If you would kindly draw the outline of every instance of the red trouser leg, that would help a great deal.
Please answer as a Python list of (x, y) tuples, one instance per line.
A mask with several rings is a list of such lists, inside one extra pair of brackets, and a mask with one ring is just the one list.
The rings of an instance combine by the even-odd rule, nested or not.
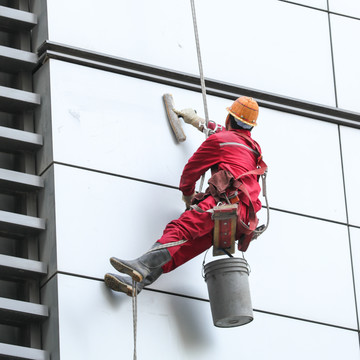
[[(168, 263), (162, 266), (163, 272), (169, 272), (193, 258), (212, 246), (213, 232), (214, 223), (211, 217), (211, 213), (201, 213), (194, 210), (190, 210), (184, 212), (178, 219), (170, 222), (166, 227), (161, 238), (157, 241), (160, 243), (165, 244), (185, 239), (187, 242), (181, 245), (167, 248), (173, 258)], [(202, 209), (207, 210), (212, 208), (216, 205), (214, 199), (210, 196), (197, 205)]]

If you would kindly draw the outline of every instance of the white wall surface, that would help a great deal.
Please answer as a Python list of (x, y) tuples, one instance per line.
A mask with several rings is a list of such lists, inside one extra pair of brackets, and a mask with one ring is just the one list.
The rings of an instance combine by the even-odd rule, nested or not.
[[(162, 95), (169, 92), (173, 94), (177, 108), (192, 107), (198, 110), (199, 115), (203, 116), (201, 94), (176, 88), (50, 59), (51, 111), (54, 161), (173, 186), (177, 187), (182, 170), (188, 159), (206, 137), (187, 124), (182, 124), (188, 139), (183, 143), (177, 143), (168, 122), (162, 100)], [(260, 111), (259, 125), (253, 132), (253, 136), (263, 147), (264, 158), (270, 167), (269, 174), (269, 195), (273, 207), (338, 221), (345, 221), (345, 212), (338, 131), (335, 125), (263, 108)], [(231, 101), (208, 96), (210, 117), (223, 125), (226, 115), (226, 107), (230, 105)], [(40, 168), (44, 169), (50, 164), (40, 160)], [(63, 73), (70, 74), (64, 82)]]
[[(143, 253), (159, 238), (164, 227), (171, 220), (178, 217), (184, 209), (179, 190), (124, 178), (118, 175), (176, 186), (183, 166), (187, 159), (203, 139), (203, 135), (187, 125), (183, 125), (189, 139), (181, 145), (175, 142), (165, 116), (161, 96), (163, 92), (173, 92), (184, 107), (193, 100), (192, 93), (139, 80), (51, 60), (50, 64), (54, 155), (54, 161), (91, 170), (55, 165), (56, 224), (56, 242), (58, 258), (58, 270), (102, 279), (104, 273), (112, 270), (108, 263), (108, 257), (115, 256), (133, 258)], [(274, 212), (270, 228), (264, 237), (264, 245), (257, 248), (263, 252), (252, 257), (252, 266), (263, 269), (259, 273), (259, 281), (255, 288), (255, 308), (355, 328), (356, 322), (347, 234), (346, 226)], [(254, 130), (254, 135), (263, 146), (264, 156), (270, 166), (268, 188), (271, 207), (346, 223), (344, 192), (342, 180), (338, 126), (266, 109), (261, 109), (260, 126)], [(201, 271), (201, 258), (190, 263), (185, 270), (175, 270), (178, 278), (174, 283), (169, 275), (160, 282), (160, 290), (207, 298), (206, 289), (184, 283), (181, 279)], [(333, 281), (327, 275), (332, 269), (332, 260), (342, 251), (338, 283), (343, 287), (341, 302), (334, 292)], [(212, 112), (222, 116), (228, 101), (209, 96)], [(128, 117), (140, 128), (146, 128), (150, 120), (152, 136), (134, 130), (128, 123)], [(263, 290), (263, 276), (269, 276), (267, 284), (276, 278), (276, 284), (270, 294)], [(144, 100), (138, 111), (134, 111), (137, 88), (141, 88)], [(346, 315), (333, 311), (341, 305), (348, 310)], [(73, 74), (67, 82), (61, 81), (64, 72)], [(267, 255), (275, 250), (280, 254), (272, 259)], [(300, 307), (297, 302), (299, 291), (303, 299)], [(288, 297), (287, 307), (279, 299)], [(78, 253), (83, 253), (83, 261), (79, 261)], [(149, 144), (149, 151), (144, 151), (144, 145)], [(162, 141), (152, 141), (157, 138), (159, 133)], [(151, 216), (156, 210), (156, 222)], [(277, 129), (281, 129), (282, 136), (278, 136)], [(200, 275), (197, 282), (204, 283)], [(323, 308), (324, 300), (330, 304)], [(306, 269), (299, 272), (301, 265)], [(264, 210), (262, 216), (265, 222)]]
[[(107, 259), (117, 255), (130, 258), (138, 256), (147, 250), (153, 243), (159, 239), (166, 224), (173, 219), (177, 218), (185, 208), (181, 198), (181, 193), (177, 190), (99, 173), (71, 168), (66, 166), (55, 165), (55, 172), (56, 222), (61, 225), (57, 227), (57, 240), (59, 268), (61, 270), (93, 277), (102, 278), (106, 271), (112, 269)], [(88, 264), (87, 259), (92, 259)], [(82, 257), (78, 259), (81, 252)]]
[[(109, 263), (109, 257), (115, 256), (125, 259), (135, 258), (146, 252), (154, 242), (159, 239), (166, 224), (179, 216), (184, 209), (179, 191), (159, 186), (59, 165), (55, 165), (55, 184), (56, 243), (58, 263), (58, 271), (101, 279), (106, 272), (116, 272)], [(349, 243), (346, 226), (287, 214), (275, 211), (271, 213), (271, 225), (266, 233), (255, 242), (245, 254), (253, 271), (250, 280), (253, 295), (253, 306), (257, 309), (353, 328), (357, 327), (351, 268)], [(165, 291), (208, 299), (207, 289), (201, 275), (203, 254), (170, 274), (165, 275), (152, 287)], [(208, 255), (207, 262), (211, 260), (211, 254)]]
[[(358, 359), (359, 355), (358, 339), (356, 332), (255, 312), (255, 320), (246, 326), (227, 329), (213, 327), (209, 303), (145, 290), (138, 299), (137, 328), (137, 354), (139, 359), (199, 359), (216, 360), (225, 356), (230, 359), (269, 359), (274, 360), (301, 359), (325, 359), (329, 360), (343, 358), (350, 360)], [(66, 360), (78, 359), (95, 360), (102, 358), (131, 358), (133, 354), (133, 328), (131, 299), (123, 294), (116, 294), (107, 289), (102, 282), (65, 275), (57, 275), (59, 294), (58, 300), (60, 332), (60, 347), (61, 359)]]
[[(356, 228), (350, 228), (351, 247), (352, 253), (353, 262), (353, 266), (355, 285), (356, 296), (358, 308), (360, 307), (360, 229)], [(360, 326), (359, 319), (358, 317), (358, 328), (360, 331)]]
[[(181, 169), (191, 155), (204, 139), (204, 135), (184, 123), (184, 130), (189, 138), (186, 142), (178, 144), (173, 134), (167, 118), (162, 98), (163, 94), (174, 91), (175, 104), (180, 108), (191, 106), (200, 109), (202, 104), (201, 94), (195, 94), (187, 91), (106, 72), (54, 60), (50, 60), (51, 112), (54, 160), (80, 166), (167, 184), (174, 186), (178, 186)], [(41, 169), (47, 168), (48, 163), (42, 163)], [(65, 82), (63, 73), (69, 74)]]
[(240, 1), (224, 0), (219, 7), (218, 1), (212, 0), (197, 1), (199, 30), (205, 76), (227, 82), (239, 84), (287, 96), (324, 104), (334, 106), (335, 102), (334, 94), (328, 21), (326, 13), (311, 9), (279, 1), (258, 0), (254, 1)]
[(353, 225), (360, 226), (360, 195), (358, 183), (359, 171), (357, 165), (360, 148), (360, 130), (352, 129), (347, 127), (341, 126), (340, 129), (344, 169), (346, 190), (346, 194), (348, 213), (349, 223)]
[[(249, 1), (223, 0), (220, 7), (217, 1), (196, 1), (196, 10), (202, 56), (205, 76), (211, 78), (327, 105), (335, 106), (328, 17), (324, 12), (284, 2), (263, 0)], [(51, 42), (61, 43), (72, 46), (197, 75), (199, 74), (190, 2), (177, 0), (170, 3), (164, 0), (148, 1), (143, 0), (135, 2), (107, 0), (99, 4), (97, 0), (59, 1), (52, 0), (47, 2), (48, 19), (49, 23), (48, 38)], [(322, 6), (323, 2), (317, 1), (314, 6)], [(81, 26), (79, 26), (79, 13), (82, 13)], [(38, 47), (45, 39), (38, 38)], [(63, 21), (66, 17), (66, 27)]]
[(355, 112), (360, 112), (360, 107), (358, 94), (360, 90), (360, 71), (359, 67), (360, 57), (360, 45), (358, 41), (351, 41), (350, 39), (358, 38), (360, 33), (360, 21), (358, 20), (336, 15), (330, 15), (333, 46), (336, 82), (338, 105), (341, 108), (345, 108)]
[[(49, 28), (49, 40), (89, 50), (138, 61), (189, 73), (198, 73), (198, 68), (191, 13), (190, 1), (175, 0), (170, 2), (165, 0), (148, 1), (144, 0), (134, 2), (122, 0), (107, 0), (99, 2), (98, 0), (65, 0), (59, 1), (52, 0), (47, 1)], [(81, 26), (79, 26), (79, 14), (81, 14)], [(66, 27), (62, 20), (66, 18)]]
[(360, 3), (356, 0), (329, 0), (329, 9), (332, 13), (333, 12), (353, 17), (360, 18)]
[(353, 288), (348, 235), (346, 226), (299, 216), (295, 216), (280, 212), (271, 212), (271, 224), (265, 235), (257, 241), (253, 243), (251, 249), (247, 250), (246, 256), (253, 270), (250, 276), (253, 302), (254, 308), (332, 324), (357, 329), (355, 301)]
[(254, 132), (254, 137), (260, 141), (264, 154), (264, 159), (269, 164), (268, 185), (268, 190), (271, 206), (276, 208), (328, 219), (340, 221), (346, 221), (345, 204), (343, 194), (343, 186), (338, 129), (336, 125), (272, 110), (261, 107), (259, 125)]
[(297, 0), (293, 1), (288, 1), (294, 3), (301, 5), (308, 6), (320, 9), (326, 10), (327, 8), (327, 0)]
[[(115, 272), (108, 261), (111, 256), (130, 259), (139, 256), (159, 238), (166, 224), (185, 209), (177, 188), (183, 166), (205, 137), (187, 124), (183, 125), (188, 140), (178, 145), (167, 121), (162, 99), (163, 93), (173, 93), (176, 108), (194, 107), (200, 116), (204, 115), (201, 94), (186, 90), (50, 59), (37, 71), (35, 88), (42, 96), (42, 109), (38, 116), (39, 132), (45, 136), (46, 154), (39, 153), (38, 169), (52, 185), (45, 189), (44, 199), (54, 208), (49, 217), (43, 261), (50, 262), (49, 282), (44, 285), (43, 301), (51, 307), (51, 319), (44, 337), (45, 345), (52, 350), (58, 346), (61, 360), (73, 359), (128, 358), (132, 356), (132, 311), (130, 297), (107, 290), (102, 280), (105, 272)], [(255, 318), (251, 324), (233, 329), (217, 329), (212, 324), (206, 285), (201, 275), (203, 254), (169, 274), (165, 274), (138, 297), (138, 353), (139, 359), (269, 359), (359, 359), (359, 322), (356, 306), (360, 299), (360, 231), (357, 159), (360, 131), (261, 107), (258, 127), (253, 132), (253, 136), (260, 144), (269, 167), (268, 192), (271, 208), (269, 229), (244, 253), (252, 269), (249, 279)], [(330, 106), (336, 105), (327, 13), (313, 8), (327, 9), (327, 0), (295, 1), (303, 6), (281, 1), (226, 1), (198, 0), (196, 4), (205, 77), (224, 81)], [(93, 0), (63, 1), (48, 0), (49, 40), (60, 43), (198, 75), (190, 2), (157, 0), (132, 2), (108, 0), (101, 2)], [(331, 15), (331, 21), (338, 106), (358, 112), (358, 44), (343, 40), (359, 32), (357, 20)], [(223, 124), (229, 100), (208, 95), (209, 117)], [(329, 1), (331, 11), (347, 12), (350, 1), (341, 2)], [(260, 212), (261, 224), (266, 220), (265, 209)], [(59, 335), (59, 345), (50, 337)], [(205, 261), (214, 260), (209, 252)]]

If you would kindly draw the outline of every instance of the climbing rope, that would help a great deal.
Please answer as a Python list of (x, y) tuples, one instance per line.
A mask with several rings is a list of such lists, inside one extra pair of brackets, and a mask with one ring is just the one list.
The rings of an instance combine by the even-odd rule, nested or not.
[[(199, 37), (196, 18), (196, 13), (194, 0), (190, 0), (191, 3), (192, 15), (194, 30), (197, 54), (199, 70), (201, 87), (203, 102), (205, 117), (204, 134), (208, 137), (207, 127), (209, 119), (207, 102), (206, 95), (206, 89), (203, 71), (201, 56)], [(136, 348), (137, 326), (137, 288), (136, 283), (133, 279), (132, 286), (132, 297), (133, 319), (133, 325), (134, 347), (134, 352), (133, 359), (135, 360), (137, 359)], [(205, 177), (205, 174), (203, 174), (200, 183), (199, 191), (201, 193)], [(187, 242), (185, 240), (180, 240), (179, 243)], [(177, 242), (176, 245), (180, 245)], [(169, 247), (168, 243), (166, 247)]]
[[(203, 102), (204, 107), (205, 119), (204, 132), (206, 137), (208, 137), (208, 125), (209, 119), (207, 102), (206, 95), (206, 89), (203, 71), (203, 69), (201, 57), (200, 44), (197, 24), (196, 15), (195, 4), (194, 0), (190, 0), (191, 4), (193, 23), (194, 31), (196, 46), (198, 62), (200, 78), (200, 82), (201, 86)], [(205, 175), (204, 173), (200, 178), (199, 192), (202, 192), (202, 188), (204, 183)]]
[[(132, 300), (133, 322), (133, 337), (134, 347), (133, 356), (133, 360), (137, 360), (137, 348), (136, 350), (137, 342), (137, 290), (137, 282), (134, 280), (132, 280)], [(160, 245), (155, 248), (151, 248), (147, 253), (149, 253), (153, 251), (171, 247), (180, 245), (188, 241), (186, 240), (181, 240), (174, 242)]]
[(163, 249), (167, 249), (173, 247), (181, 245), (188, 241), (189, 240), (183, 239), (182, 240), (174, 241), (169, 243), (161, 244), (148, 250), (146, 253), (151, 253), (151, 252)]
[(133, 320), (133, 338), (134, 343), (133, 360), (136, 360), (137, 358), (136, 344), (137, 334), (137, 282), (134, 280), (132, 280), (132, 300)]
[(192, 14), (194, 30), (196, 45), (197, 54), (199, 70), (202, 93), (204, 108), (206, 124), (206, 126), (209, 120), (209, 119), (207, 103), (206, 94), (205, 80), (204, 79), (202, 62), (201, 58), (200, 45), (198, 31), (196, 17), (195, 5), (194, 0), (190, 0), (191, 2)]
[[(206, 138), (209, 136), (208, 125), (209, 119), (207, 102), (206, 97), (206, 89), (204, 77), (201, 57), (200, 44), (197, 24), (196, 15), (195, 4), (195, 0), (190, 0), (191, 4), (193, 23), (197, 54), (201, 86), (203, 101), (205, 116), (205, 120), (204, 131)], [(255, 231), (255, 237), (257, 237), (263, 233), (267, 228), (269, 224), (270, 213), (266, 190), (266, 173), (260, 177), (262, 177), (263, 185), (263, 196), (265, 197), (267, 213), (267, 223)], [(200, 179), (199, 192), (202, 192), (202, 190), (205, 178), (205, 174), (203, 174)]]

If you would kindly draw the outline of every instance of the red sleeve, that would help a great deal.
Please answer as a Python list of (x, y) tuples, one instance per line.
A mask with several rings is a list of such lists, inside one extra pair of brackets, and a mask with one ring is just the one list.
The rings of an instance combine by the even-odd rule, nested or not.
[(211, 136), (206, 139), (198, 149), (192, 156), (188, 161), (184, 168), (180, 181), (180, 185), (179, 187), (185, 196), (188, 196), (193, 194), (195, 190), (195, 186), (198, 179), (211, 167), (219, 162), (219, 143), (215, 136)]

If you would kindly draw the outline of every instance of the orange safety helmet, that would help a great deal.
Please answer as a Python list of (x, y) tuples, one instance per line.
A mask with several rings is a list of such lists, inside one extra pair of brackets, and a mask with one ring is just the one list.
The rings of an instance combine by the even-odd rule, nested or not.
[(225, 109), (229, 112), (229, 114), (226, 119), (226, 122), (228, 122), (230, 113), (234, 118), (248, 125), (253, 126), (257, 125), (256, 121), (258, 117), (259, 108), (257, 103), (254, 99), (250, 97), (242, 96), (235, 100), (235, 101), (231, 106)]

